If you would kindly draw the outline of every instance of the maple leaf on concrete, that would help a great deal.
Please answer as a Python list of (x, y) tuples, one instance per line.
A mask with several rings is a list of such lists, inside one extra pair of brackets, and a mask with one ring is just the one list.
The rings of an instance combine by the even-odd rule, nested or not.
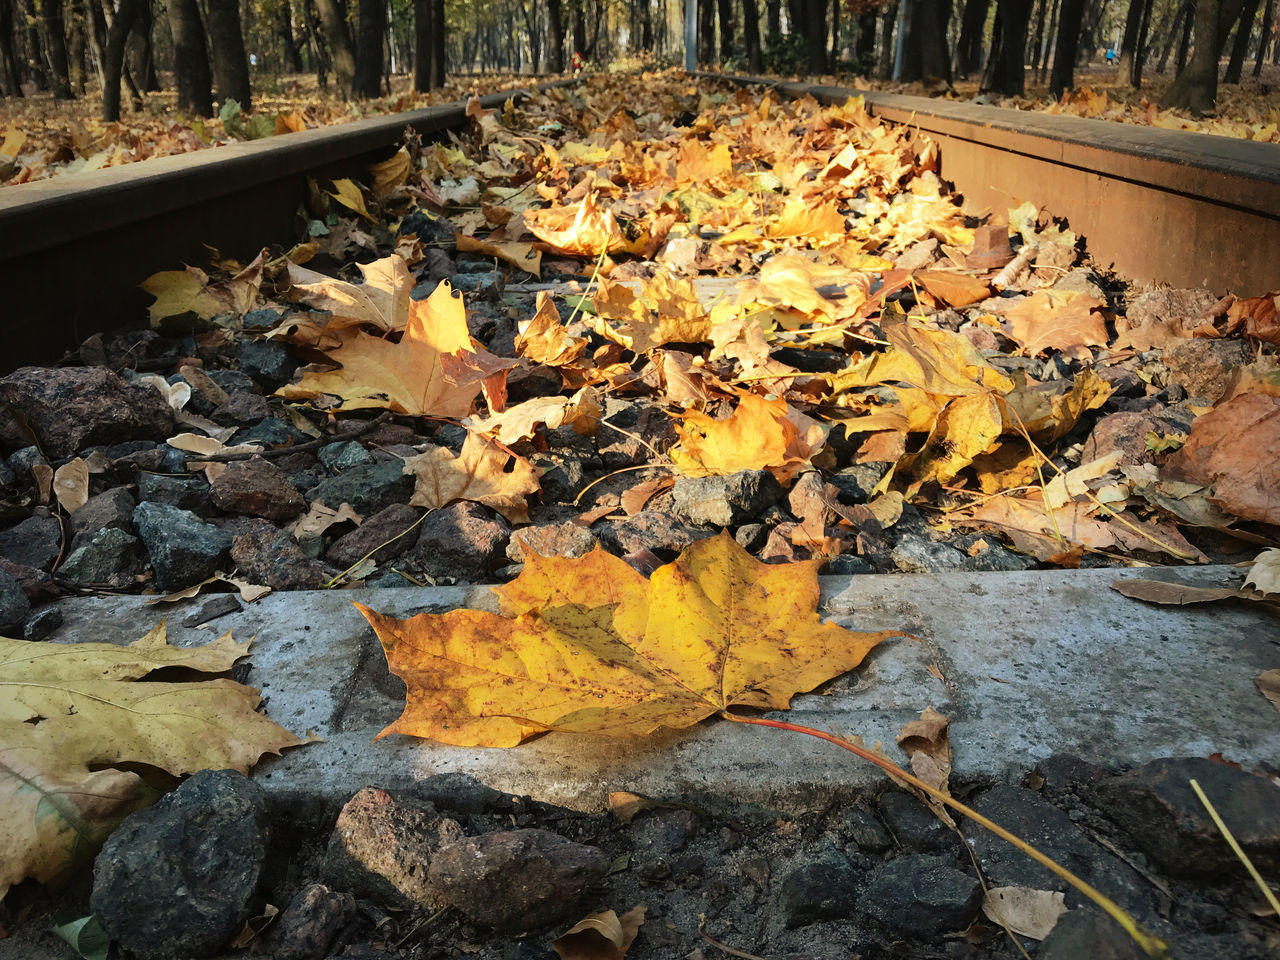
[(479, 502), (495, 510), (512, 523), (525, 523), (529, 521), (526, 497), (539, 491), (538, 468), (476, 432), (469, 432), (459, 455), (455, 457), (448, 448), (438, 447), (404, 461), (404, 472), (416, 476), (416, 486), (409, 504), (435, 509), (460, 500)]
[(1106, 324), (1101, 312), (1107, 304), (1075, 291), (1039, 291), (1008, 309), (1004, 315), (1011, 325), (1007, 335), (1019, 345), (1028, 356), (1034, 356), (1048, 349), (1056, 350), (1073, 359), (1090, 360), (1089, 345), (1104, 346), (1109, 342)]
[(386, 408), (402, 414), (465, 417), (470, 411), (471, 405), (491, 371), (481, 367), (457, 365), (455, 369), (466, 370), (466, 379), (451, 380), (443, 366), (443, 357), (453, 354), (475, 353), (466, 324), (464, 305), (445, 281), (426, 300), (411, 300), (406, 328), (399, 343), (357, 331), (326, 356), (341, 369), (325, 371), (307, 370), (298, 383), (285, 386), (275, 395), (291, 399), (308, 399), (323, 393), (341, 397), (343, 409)]
[(127, 647), (106, 643), (37, 643), (0, 637), (0, 898), (10, 886), (29, 876), (44, 883), (56, 880), (89, 856), (124, 815), (156, 798), (140, 776), (119, 766), (145, 763), (179, 777), (203, 769), (233, 768), (244, 773), (263, 755), (305, 743), (258, 712), (260, 691), (223, 678), (197, 682), (136, 682), (163, 668), (178, 667), (204, 673), (224, 673), (247, 652), (248, 644), (235, 644), (229, 632), (210, 644), (191, 648), (170, 647), (162, 624)]
[(579, 559), (531, 556), (517, 580), (496, 589), (502, 615), (469, 609), (399, 620), (355, 604), (375, 629), (392, 671), (407, 683), (406, 706), (401, 716), (378, 735), (401, 733), (463, 746), (513, 746), (540, 732), (552, 730), (620, 736), (644, 736), (661, 727), (682, 728), (735, 706), (785, 710), (792, 697), (856, 666), (873, 646), (897, 632), (857, 633), (821, 620), (817, 613), (819, 560), (775, 565), (760, 563), (725, 534), (692, 545), (647, 580), (625, 562), (598, 549)]

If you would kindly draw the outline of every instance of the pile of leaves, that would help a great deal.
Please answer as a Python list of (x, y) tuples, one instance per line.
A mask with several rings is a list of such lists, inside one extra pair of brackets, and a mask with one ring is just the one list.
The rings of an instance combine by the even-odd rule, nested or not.
[[(1002, 542), (1042, 563), (1076, 566), (1089, 557), (1203, 561), (1205, 539), (1273, 543), (1280, 507), (1274, 464), (1280, 432), (1277, 295), (1204, 303), (1188, 316), (1156, 308), (1130, 321), (1077, 264), (1079, 240), (1028, 202), (987, 219), (967, 218), (937, 178), (935, 145), (872, 119), (858, 100), (826, 109), (810, 100), (782, 104), (768, 91), (715, 88), (647, 76), (641, 87), (598, 76), (576, 93), (555, 90), (500, 113), (471, 108), (471, 134), (448, 145), (412, 146), (372, 171), (367, 187), (343, 180), (329, 194), (334, 209), (311, 221), (312, 239), (280, 257), (264, 253), (249, 267), (223, 261), (223, 280), (192, 267), (151, 277), (153, 324), (221, 324), (208, 338), (251, 334), (284, 339), (315, 361), (277, 396), (338, 415), (377, 407), (403, 416), (454, 419), (469, 431), (460, 454), (431, 444), (403, 466), (418, 479), (413, 504), (433, 508), (462, 499), (486, 504), (514, 523), (526, 523), (541, 471), (530, 460), (557, 430), (629, 437), (603, 415), (610, 396), (658, 409), (671, 428), (638, 438), (648, 449), (624, 484), (589, 508), (578, 490), (583, 525), (640, 512), (679, 476), (704, 477), (764, 469), (790, 489), (791, 517), (773, 525), (759, 556), (775, 560), (861, 555), (879, 569), (885, 534), (909, 503), (926, 512), (939, 532), (980, 531), (966, 543), (972, 556)], [(544, 288), (531, 315), (511, 305), (519, 333), (496, 354), (472, 336), (464, 303), (445, 282), (411, 296), (434, 243), (491, 258), (500, 284), (551, 275), (579, 277), (559, 301)], [(1235, 340), (1247, 342), (1254, 359), (1212, 382), (1212, 395), (1182, 399), (1161, 354), (1184, 343)], [(1165, 426), (1134, 443), (1084, 441), (1112, 396), (1125, 398), (1120, 410), (1166, 414)], [(859, 463), (882, 465), (871, 496), (852, 501), (827, 478)], [(301, 265), (384, 251), (395, 251), (358, 267), (363, 283), (349, 283)], [(245, 329), (264, 315), (271, 329)]]
[(147, 93), (142, 108), (111, 123), (100, 120), (101, 96), (88, 96), (72, 101), (56, 101), (46, 98), (0, 99), (0, 187), (199, 150), (241, 140), (250, 140), (454, 102), (471, 94), (496, 92), (527, 85), (527, 78), (496, 74), (454, 82), (426, 94), (406, 91), (380, 99), (350, 102), (316, 89), (314, 77), (293, 78), (281, 92), (257, 96), (251, 114), (233, 99), (222, 104), (215, 118), (187, 117), (176, 109), (176, 92)]

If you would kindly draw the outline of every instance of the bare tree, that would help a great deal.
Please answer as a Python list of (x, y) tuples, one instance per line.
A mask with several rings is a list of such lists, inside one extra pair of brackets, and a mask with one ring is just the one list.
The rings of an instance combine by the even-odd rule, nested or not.
[(383, 37), (385, 30), (386, 7), (383, 0), (360, 0), (358, 7), (358, 21), (356, 57), (356, 69), (353, 84), (353, 95), (362, 98), (375, 98), (380, 95), (383, 69)]
[[(1265, 59), (1268, 41), (1271, 35), (1274, 12), (1274, 0), (1267, 0), (1264, 12), (1260, 35), (1259, 47), (1252, 74), (1255, 78), (1259, 76)], [(1280, 42), (1275, 45), (1280, 50)]]
[(748, 63), (748, 71), (753, 74), (760, 74), (763, 70), (763, 64), (761, 42), (759, 27), (759, 14), (756, 0), (742, 0), (744, 22), (743, 31)]
[(958, 76), (967, 77), (981, 68), (984, 34), (987, 16), (990, 6), (990, 0), (966, 0), (963, 10), (955, 60), (955, 71)]
[(113, 123), (120, 119), (120, 87), (124, 65), (125, 46), (130, 32), (140, 16), (140, 7), (142, 0), (119, 0), (108, 33), (104, 64), (105, 84), (103, 92), (102, 120)]
[(23, 97), (19, 70), (19, 62), (15, 42), (14, 6), (7, 0), (0, 0), (0, 93), (6, 96), (15, 97)]
[[(1074, 68), (1081, 36), (1081, 25), (1084, 4), (1083, 0), (1062, 0), (1055, 47), (1055, 52), (1050, 84), (1050, 92), (1056, 98), (1060, 98), (1064, 92), (1074, 87)], [(1142, 0), (1133, 0), (1135, 4)]]
[(446, 53), (447, 49), (446, 38), (445, 0), (429, 0), (432, 4), (432, 24), (433, 28), (431, 58), (431, 82), (433, 88), (439, 88), (445, 84), (446, 76)]
[(314, 0), (321, 27), (330, 52), (333, 70), (338, 83), (339, 95), (349, 98), (352, 94), (356, 67), (354, 45), (347, 27), (345, 3), (341, 0)]
[(1223, 78), (1223, 83), (1240, 84), (1245, 55), (1248, 47), (1259, 6), (1259, 0), (1245, 0), (1236, 32), (1229, 62)]
[(208, 57), (205, 32), (196, 0), (168, 0), (168, 17), (174, 44), (175, 76), (179, 109), (197, 116), (213, 116), (212, 76)]
[(992, 50), (982, 84), (983, 88), (1009, 96), (1022, 96), (1025, 90), (1025, 60), (1026, 39), (1032, 0), (998, 0), (996, 17), (993, 31)]
[(547, 0), (547, 6), (550, 34), (548, 56), (548, 71), (554, 74), (560, 74), (564, 72), (564, 59), (565, 27), (562, 6), (562, 0)]
[(208, 31), (212, 53), (213, 78), (217, 99), (223, 103), (234, 98), (246, 112), (251, 109), (251, 91), (247, 56), (245, 50), (237, 0), (207, 0), (208, 22)]
[(1176, 78), (1160, 101), (1161, 108), (1179, 107), (1188, 108), (1195, 116), (1213, 112), (1216, 107), (1218, 80), (1218, 59), (1230, 26), (1237, 18), (1243, 5), (1243, 0), (1196, 0), (1194, 26), (1196, 42), (1190, 60)]

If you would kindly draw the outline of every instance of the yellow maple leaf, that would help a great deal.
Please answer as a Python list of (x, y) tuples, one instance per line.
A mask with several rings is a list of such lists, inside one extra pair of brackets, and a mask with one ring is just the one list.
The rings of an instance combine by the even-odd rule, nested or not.
[(535, 314), (528, 320), (519, 323), (515, 344), (518, 354), (535, 362), (556, 366), (561, 366), (572, 363), (582, 355), (588, 344), (587, 338), (570, 336), (553, 300), (546, 291), (538, 291)]
[(366, 207), (363, 195), (359, 187), (351, 180), (346, 178), (333, 181), (334, 191), (327, 194), (340, 203), (371, 222), (375, 222), (374, 218), (370, 215)]
[(513, 746), (540, 732), (551, 730), (619, 736), (644, 736), (661, 727), (682, 728), (735, 706), (785, 709), (792, 697), (856, 666), (876, 644), (897, 632), (857, 633), (821, 620), (817, 613), (819, 560), (775, 565), (760, 563), (725, 534), (694, 544), (647, 580), (623, 561), (598, 549), (578, 560), (532, 556), (515, 582), (496, 588), (503, 616), (469, 609), (399, 620), (355, 604), (377, 632), (391, 669), (407, 686), (405, 710), (379, 737), (398, 732), (463, 746)]
[(370, 327), (383, 332), (393, 332), (405, 329), (415, 281), (404, 258), (397, 254), (365, 264), (358, 265), (365, 283), (353, 284), (288, 262), (285, 267), (291, 294), (314, 313), (292, 316), (273, 330), (268, 336), (285, 338), (301, 345), (325, 349), (336, 347), (353, 328)]
[(579, 204), (526, 211), (524, 215), (525, 223), (530, 232), (560, 253), (572, 256), (598, 257), (602, 253), (636, 252), (637, 247), (625, 237), (612, 211), (599, 209), (594, 193), (589, 193)]
[(754, 394), (744, 394), (730, 417), (717, 420), (697, 411), (686, 411), (676, 428), (679, 442), (669, 453), (672, 462), (685, 476), (698, 477), (730, 474), (749, 469), (766, 469), (785, 482), (804, 469), (810, 459), (825, 443), (825, 428), (812, 419), (793, 409), (781, 398), (769, 400)]
[(450, 379), (442, 366), (445, 355), (474, 354), (461, 298), (454, 295), (448, 283), (443, 281), (427, 299), (411, 301), (407, 323), (402, 339), (398, 343), (357, 331), (328, 354), (328, 359), (341, 368), (327, 371), (309, 370), (298, 383), (282, 387), (275, 395), (291, 399), (307, 399), (324, 393), (341, 398), (343, 409), (386, 408), (403, 414), (466, 417), (484, 379), (493, 372), (481, 368), (456, 365), (467, 372), (466, 378)]
[(1106, 346), (1108, 338), (1105, 321), (1101, 312), (1107, 305), (1078, 291), (1042, 290), (1017, 303), (1004, 314), (1011, 327), (1007, 335), (1018, 344), (1029, 357), (1048, 349), (1056, 350), (1074, 359), (1090, 359), (1089, 345)]
[(404, 460), (404, 473), (415, 475), (416, 481), (410, 504), (435, 509), (460, 500), (478, 502), (496, 510), (513, 523), (528, 523), (526, 496), (539, 492), (538, 471), (532, 464), (478, 433), (469, 432), (459, 455), (455, 457), (448, 448), (438, 447)]

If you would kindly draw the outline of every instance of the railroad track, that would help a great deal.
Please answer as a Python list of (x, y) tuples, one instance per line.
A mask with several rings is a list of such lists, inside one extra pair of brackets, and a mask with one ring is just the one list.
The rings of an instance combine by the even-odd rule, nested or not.
[[(233, 256), (251, 255), (265, 239), (289, 240), (308, 177), (362, 176), (366, 164), (389, 156), (407, 127), (428, 138), (466, 124), (464, 104), (458, 103), (33, 183), (0, 191), (0, 287), (5, 293), (6, 368), (54, 360), (95, 332), (137, 323), (149, 299), (135, 284), (154, 271), (205, 260), (205, 243)], [(1280, 287), (1280, 149), (1273, 145), (1101, 121), (870, 92), (862, 93), (873, 116), (912, 125), (939, 142), (942, 176), (956, 185), (970, 210), (999, 210), (1031, 198), (1085, 237), (1094, 261), (1138, 281), (1256, 294)], [(821, 103), (840, 103), (857, 92), (844, 88), (714, 74), (702, 75), (744, 84), (766, 84), (790, 98), (811, 95)], [(529, 95), (526, 89), (481, 97), (486, 108)]]

